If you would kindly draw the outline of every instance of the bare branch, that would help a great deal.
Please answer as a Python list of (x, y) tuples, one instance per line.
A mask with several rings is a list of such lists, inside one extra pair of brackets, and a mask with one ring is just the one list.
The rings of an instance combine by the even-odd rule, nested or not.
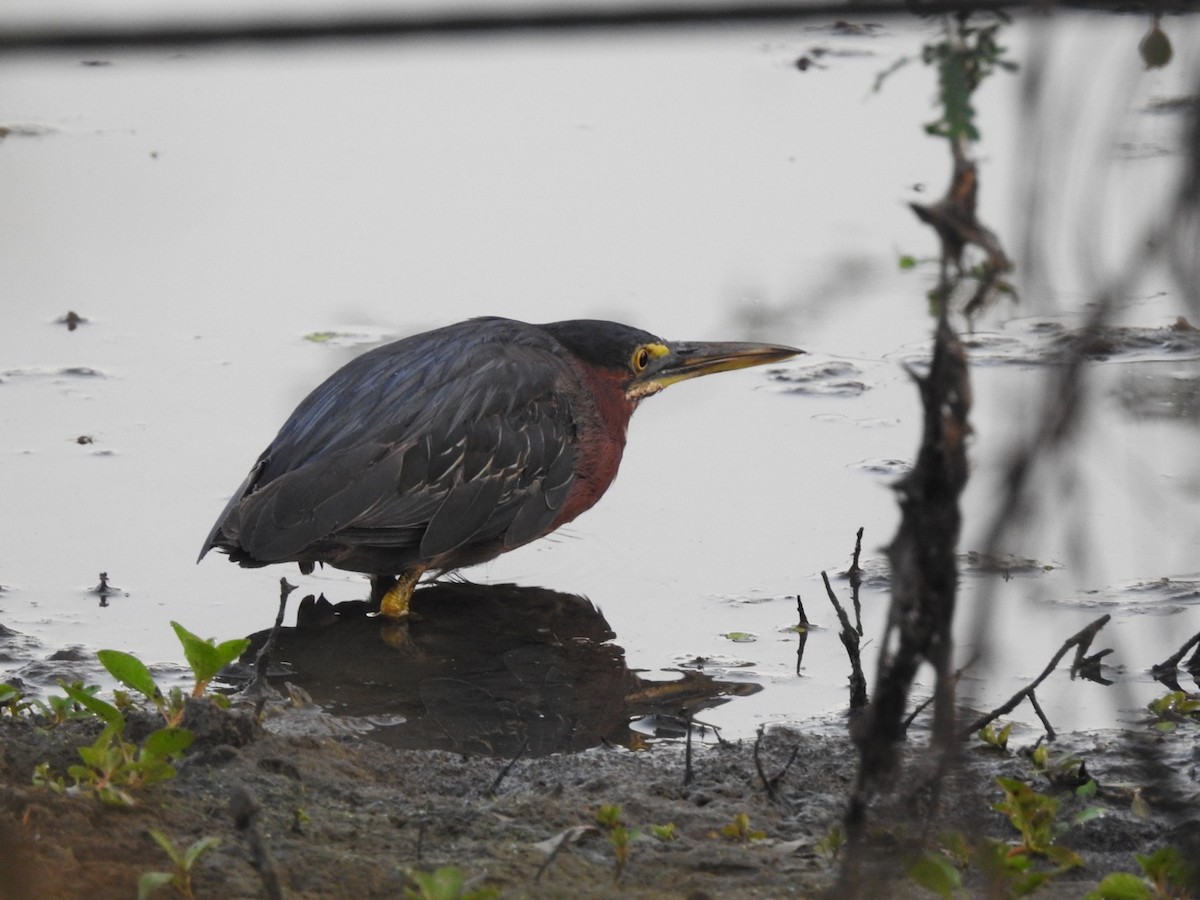
[[(1086, 652), (1098, 632), (1111, 618), (1111, 614), (1105, 614), (1065, 641), (1041, 673), (1028, 685), (991, 712), (981, 717), (962, 729), (961, 734), (964, 739), (1017, 707), (1024, 699), (1033, 697), (1033, 693), (1040, 684), (1053, 673), (1061, 660), (1072, 647), (1076, 648), (1076, 654), (1071, 670), (1072, 678), (1075, 677)], [(1054, 733), (1036, 701), (1032, 700), (1035, 709), (1047, 730), (1047, 735), (1050, 740), (1054, 740)]]

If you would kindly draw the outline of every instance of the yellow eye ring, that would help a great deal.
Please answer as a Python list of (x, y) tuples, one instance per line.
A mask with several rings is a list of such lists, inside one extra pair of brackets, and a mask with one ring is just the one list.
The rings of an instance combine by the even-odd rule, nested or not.
[(637, 349), (634, 353), (632, 359), (632, 367), (634, 372), (639, 374), (647, 368), (651, 359), (651, 354), (648, 348), (644, 346)]

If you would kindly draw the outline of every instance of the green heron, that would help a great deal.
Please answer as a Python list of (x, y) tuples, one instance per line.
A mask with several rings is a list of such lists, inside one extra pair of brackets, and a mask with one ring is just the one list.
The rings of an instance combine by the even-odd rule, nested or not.
[(365, 353), (335, 372), (301, 402), (236, 491), (206, 539), (199, 558), (215, 547), (244, 567), (296, 561), (306, 575), (318, 563), (371, 575), (371, 599), (385, 616), (404, 618), (413, 589), (426, 570), (445, 571), (483, 562), (552, 532), (594, 505), (614, 480), (623, 452), (629, 419), (641, 400), (674, 383), (697, 376), (783, 360), (803, 351), (788, 347), (755, 343), (671, 343), (635, 328), (607, 321), (577, 320), (535, 325), (502, 318), (478, 318), (410, 337)]

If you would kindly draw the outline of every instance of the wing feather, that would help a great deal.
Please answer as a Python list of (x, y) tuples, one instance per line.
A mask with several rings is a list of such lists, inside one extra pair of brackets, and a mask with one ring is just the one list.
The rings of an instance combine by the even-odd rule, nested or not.
[(454, 326), (371, 351), (335, 373), (300, 405), (263, 456), (238, 502), (232, 503), (209, 541), (262, 562), (333, 558), (360, 546), (395, 551), (397, 560), (428, 561), (476, 544), (508, 548), (525, 543), (549, 531), (574, 479), (576, 424), (563, 394), (575, 376), (556, 344), (539, 329), (506, 320), (487, 320), (485, 328)]

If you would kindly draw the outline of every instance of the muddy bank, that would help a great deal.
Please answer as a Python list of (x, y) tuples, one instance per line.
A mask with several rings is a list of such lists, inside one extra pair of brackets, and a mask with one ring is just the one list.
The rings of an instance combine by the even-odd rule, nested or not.
[[(97, 729), (94, 723), (69, 723), (46, 732), (26, 718), (3, 720), (1, 897), (129, 898), (143, 872), (171, 868), (147, 830), (160, 829), (180, 848), (208, 835), (222, 842), (198, 861), (193, 876), (198, 897), (269, 897), (253, 861), (255, 832), (286, 897), (395, 897), (414, 887), (410, 873), (455, 865), (473, 888), (492, 887), (505, 897), (629, 897), (814, 896), (836, 877), (829, 836), (842, 813), (855, 762), (848, 740), (776, 728), (760, 742), (757, 766), (753, 742), (697, 745), (691, 783), (686, 785), (684, 747), (666, 742), (641, 751), (603, 748), (516, 762), (437, 751), (396, 749), (345, 731), (338, 721), (311, 707), (276, 712), (259, 725), (242, 712), (191, 718), (200, 736), (172, 779), (142, 790), (133, 809), (105, 807), (89, 797), (60, 795), (31, 785), (32, 770), (41, 761), (62, 772)], [(1039, 891), (1039, 896), (1081, 896), (1111, 871), (1137, 869), (1133, 855), (1169, 844), (1200, 859), (1195, 735), (1177, 734), (1133, 742), (1120, 735), (1068, 741), (1100, 784), (1090, 800), (1049, 784), (1021, 754), (967, 752), (960, 772), (948, 783), (933, 832), (956, 828), (972, 842), (984, 835), (1015, 843), (1020, 836), (992, 806), (1002, 796), (993, 779), (1007, 774), (1059, 799), (1060, 843), (1081, 854), (1085, 865), (1059, 875)], [(877, 832), (880, 872), (889, 896), (927, 896), (902, 870), (914, 851), (911, 825), (891, 825)], [(619, 804), (621, 824), (632, 831), (620, 879), (613, 831), (597, 824), (598, 809)], [(1141, 751), (1169, 749), (1166, 773), (1150, 771)], [(920, 792), (900, 805), (914, 812), (929, 799)], [(236, 822), (229, 802), (240, 794), (242, 822)], [(769, 798), (758, 765), (770, 780), (779, 777)], [(247, 797), (258, 811), (252, 824), (245, 817)], [(1081, 824), (1070, 824), (1086, 809), (1097, 809)]]

